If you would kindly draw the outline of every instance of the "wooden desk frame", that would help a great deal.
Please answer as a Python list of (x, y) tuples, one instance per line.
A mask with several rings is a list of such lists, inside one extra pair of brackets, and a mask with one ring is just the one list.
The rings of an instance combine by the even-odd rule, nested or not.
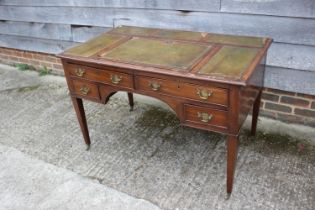
[[(62, 61), (72, 101), (83, 135), (85, 142), (89, 148), (91, 143), (82, 99), (85, 99), (100, 103), (105, 104), (109, 101), (110, 97), (118, 91), (126, 91), (128, 95), (130, 110), (134, 107), (133, 93), (144, 95), (156, 98), (168, 104), (171, 109), (174, 110), (182, 125), (210, 131), (218, 132), (227, 135), (227, 170), (226, 189), (228, 197), (231, 194), (238, 151), (239, 139), (239, 133), (243, 123), (248, 113), (252, 111), (252, 123), (251, 134), (255, 136), (263, 85), (265, 65), (266, 52), (272, 41), (271, 39), (267, 39), (265, 44), (253, 61), (246, 72), (242, 76), (242, 80), (236, 81), (228, 78), (218, 79), (206, 77), (200, 77), (190, 74), (185, 74), (175, 71), (166, 72), (157, 68), (153, 70), (147, 66), (141, 67), (126, 63), (118, 66), (113, 61), (97, 61), (92, 58), (84, 58), (72, 55), (60, 54)], [(210, 97), (213, 90), (218, 95), (208, 102), (208, 94)], [(195, 67), (196, 68), (203, 63), (202, 58)], [(186, 90), (185, 94), (180, 93), (180, 90)], [(211, 58), (211, 53), (205, 56)], [(207, 90), (205, 94), (199, 91)]]

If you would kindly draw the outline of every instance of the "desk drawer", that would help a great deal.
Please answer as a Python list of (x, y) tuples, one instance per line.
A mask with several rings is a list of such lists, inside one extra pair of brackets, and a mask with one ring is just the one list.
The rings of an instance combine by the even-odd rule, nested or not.
[(155, 91), (153, 92), (168, 94), (174, 96), (178, 96), (198, 101), (203, 102), (227, 106), (228, 102), (228, 91), (227, 89), (215, 87), (198, 85), (194, 84), (187, 83), (174, 80), (161, 79), (157, 78), (142, 76), (138, 76), (136, 79), (137, 86), (139, 90), (146, 91)]
[(136, 77), (137, 88), (140, 90), (145, 91), (151, 91), (159, 93), (165, 93), (174, 96), (178, 95), (179, 91), (178, 86), (177, 87), (178, 83), (177, 81), (170, 81), (162, 79), (149, 77), (143, 76), (140, 76)]
[(188, 122), (206, 125), (210, 125), (227, 128), (227, 125), (228, 119), (227, 112), (214, 109), (206, 107), (191, 105), (186, 104), (185, 103), (184, 108), (185, 121)]
[(76, 94), (87, 98), (100, 99), (100, 97), (98, 87), (97, 85), (85, 81), (75, 80), (70, 81), (72, 82), (73, 88), (73, 92)]
[(180, 86), (180, 95), (184, 97), (204, 102), (222, 105), (227, 106), (228, 104), (228, 90), (223, 88), (212, 87), (208, 86), (203, 86), (187, 83), (181, 83)]
[(127, 74), (110, 70), (102, 69), (98, 69), (85, 66), (76, 65), (70, 64), (68, 70), (69, 73), (72, 77), (83, 78), (103, 83), (112, 85), (126, 88), (131, 89), (133, 88), (133, 82), (132, 75)]

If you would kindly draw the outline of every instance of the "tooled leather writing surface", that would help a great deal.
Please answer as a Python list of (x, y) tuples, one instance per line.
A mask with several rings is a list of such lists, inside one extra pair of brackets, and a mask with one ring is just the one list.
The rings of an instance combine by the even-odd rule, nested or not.
[(143, 65), (158, 66), (162, 68), (171, 69), (186, 70), (190, 70), (189, 67), (198, 61), (198, 59), (206, 53), (210, 49), (210, 45), (193, 45), (190, 43), (177, 42), (173, 41), (157, 40), (142, 38), (133, 38), (111, 50), (99, 57), (103, 59), (116, 60), (117, 62), (134, 63), (138, 63), (139, 65)]
[[(117, 66), (128, 64), (139, 68), (149, 66), (166, 72), (166, 73), (174, 71), (185, 73), (189, 76), (201, 78), (213, 78), (219, 80), (241, 81), (245, 83), (251, 74), (252, 67), (258, 64), (263, 57), (272, 39), (264, 38), (214, 34), (202, 32), (195, 32), (172, 30), (122, 26), (105, 33), (85, 43), (72, 48), (66, 51), (61, 57), (70, 57), (93, 60), (106, 63), (109, 62), (113, 63)], [(204, 64), (197, 67), (199, 68), (192, 71), (195, 66), (202, 62)], [(214, 54), (211, 56), (206, 56), (210, 54)]]

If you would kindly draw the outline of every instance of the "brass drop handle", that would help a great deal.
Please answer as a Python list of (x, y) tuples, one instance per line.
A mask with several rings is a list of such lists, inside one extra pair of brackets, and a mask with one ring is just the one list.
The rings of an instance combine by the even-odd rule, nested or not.
[(197, 94), (201, 99), (206, 100), (211, 96), (212, 96), (213, 92), (211, 91), (210, 91), (203, 89), (202, 90), (198, 89), (197, 90)]
[(157, 91), (160, 89), (161, 86), (162, 85), (156, 82), (151, 82), (150, 81), (149, 86), (152, 90)]
[(80, 77), (82, 77), (84, 75), (85, 71), (84, 69), (80, 68), (79, 68), (75, 70), (75, 74)]
[(112, 75), (111, 73), (110, 78), (112, 83), (115, 84), (119, 84), (122, 80), (122, 76), (121, 76), (114, 74)]
[(198, 118), (200, 118), (200, 121), (207, 123), (207, 122), (212, 121), (210, 120), (214, 117), (212, 116), (214, 115), (203, 112), (198, 112), (197, 115), (198, 113)]
[(89, 93), (90, 89), (86, 86), (85, 85), (81, 87), (80, 90), (81, 94), (83, 95), (87, 95)]

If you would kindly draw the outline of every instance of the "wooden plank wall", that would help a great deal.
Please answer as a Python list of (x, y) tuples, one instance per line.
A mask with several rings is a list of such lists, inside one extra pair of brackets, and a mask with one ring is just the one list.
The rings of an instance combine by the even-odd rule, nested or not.
[(0, 0), (0, 46), (51, 53), (58, 53), (76, 43), (84, 41), (114, 26), (123, 25), (129, 25), (203, 31), (209, 32), (259, 36), (268, 36), (274, 38), (267, 60), (268, 67), (266, 73), (265, 86), (272, 88), (315, 95), (315, 0), (184, 0), (119, 0), (17, 0)]

